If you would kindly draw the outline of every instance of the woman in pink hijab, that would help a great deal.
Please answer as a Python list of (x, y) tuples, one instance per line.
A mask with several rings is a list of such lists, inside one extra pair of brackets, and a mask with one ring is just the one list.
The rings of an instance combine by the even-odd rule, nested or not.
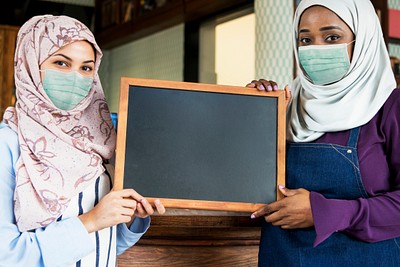
[[(112, 191), (112, 169), (108, 162), (115, 150), (115, 133), (98, 74), (102, 53), (91, 32), (84, 24), (70, 17), (46, 15), (33, 17), (23, 25), (18, 33), (15, 60), (16, 105), (6, 110), (0, 129), (0, 237), (0, 266), (65, 266), (77, 264), (81, 266), (116, 266), (116, 256), (135, 244), (146, 231), (150, 223), (149, 215), (155, 213), (152, 205), (133, 189)], [(154, 204), (159, 213), (165, 213), (164, 207), (158, 199)]]

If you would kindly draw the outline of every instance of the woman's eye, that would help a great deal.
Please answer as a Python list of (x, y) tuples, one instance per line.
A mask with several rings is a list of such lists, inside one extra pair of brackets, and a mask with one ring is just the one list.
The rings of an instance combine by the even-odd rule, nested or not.
[(340, 39), (340, 36), (334, 35), (330, 35), (332, 36), (328, 36), (326, 39), (326, 40), (331, 42), (336, 41)]
[(300, 45), (306, 45), (311, 43), (311, 39), (309, 38), (300, 38), (299, 41)]
[(82, 69), (83, 71), (88, 72), (92, 71), (94, 69), (91, 67), (87, 66), (83, 66)]
[(67, 63), (63, 61), (56, 61), (55, 64), (59, 66), (64, 66), (62, 67), (67, 66)]

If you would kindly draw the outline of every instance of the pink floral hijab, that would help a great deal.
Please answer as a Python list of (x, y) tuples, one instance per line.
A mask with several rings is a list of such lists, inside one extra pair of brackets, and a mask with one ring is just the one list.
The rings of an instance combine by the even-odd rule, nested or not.
[[(110, 117), (109, 111), (97, 72), (100, 64), (102, 53), (96, 42), (92, 33), (84, 24), (70, 17), (46, 15), (33, 17), (22, 26), (18, 34), (15, 58), (15, 66), (16, 102), (15, 107), (9, 107), (4, 114), (4, 120), (18, 135), (21, 154), (16, 166), (16, 185), (14, 198), (15, 202), (14, 210), (17, 224), (21, 232), (45, 226), (56, 220), (68, 206), (70, 199), (82, 191), (100, 175), (104, 172), (103, 159), (111, 158), (115, 149), (115, 134)], [(62, 47), (78, 40), (87, 40), (93, 45), (96, 51), (96, 58), (94, 82), (88, 96), (73, 109), (69, 111), (64, 111), (56, 108), (47, 96), (42, 86), (40, 77), (39, 68), (43, 61)]]

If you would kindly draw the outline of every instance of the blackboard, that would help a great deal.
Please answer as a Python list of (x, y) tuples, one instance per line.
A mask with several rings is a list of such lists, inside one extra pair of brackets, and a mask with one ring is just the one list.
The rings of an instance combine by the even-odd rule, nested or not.
[(122, 77), (121, 82), (118, 122), (116, 160), (114, 189), (133, 188), (151, 201), (155, 198), (161, 198), (165, 207), (244, 212), (252, 212), (266, 203), (273, 202), (281, 197), (277, 189), (277, 184), (285, 184), (285, 100), (283, 91), (261, 92), (254, 88), (156, 80), (128, 78)]

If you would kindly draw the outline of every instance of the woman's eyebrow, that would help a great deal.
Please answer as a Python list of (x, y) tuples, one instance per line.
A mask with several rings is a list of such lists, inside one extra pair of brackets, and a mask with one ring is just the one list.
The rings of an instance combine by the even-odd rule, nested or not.
[(306, 32), (310, 32), (310, 30), (308, 29), (302, 29), (298, 32), (301, 33)]
[[(322, 27), (318, 30), (322, 31), (335, 30), (333, 29), (340, 30), (344, 30), (341, 27), (337, 26), (324, 26), (326, 27)], [(310, 30), (308, 29), (301, 29), (299, 32), (299, 33), (310, 32)]]
[(325, 26), (327, 27), (322, 27), (318, 30), (323, 31), (332, 30), (336, 29), (338, 30), (342, 30), (342, 28), (338, 26)]
[[(71, 61), (73, 61), (72, 58), (69, 57), (63, 54), (55, 54), (52, 56), (59, 56), (63, 57), (68, 60)], [(91, 59), (89, 60), (83, 61), (83, 63), (95, 63), (95, 61)]]
[(69, 57), (63, 54), (54, 54), (53, 57), (56, 56), (61, 56), (70, 61), (71, 61), (73, 60)]

